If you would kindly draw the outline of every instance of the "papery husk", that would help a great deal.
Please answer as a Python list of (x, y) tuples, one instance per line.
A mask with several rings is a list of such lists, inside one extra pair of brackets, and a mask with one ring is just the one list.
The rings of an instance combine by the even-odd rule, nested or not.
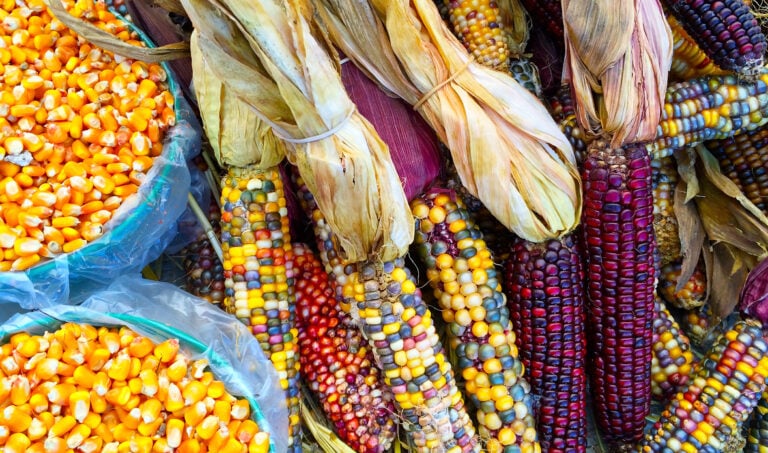
[(531, 25), (530, 17), (520, 1), (521, 0), (497, 0), (497, 5), (499, 9), (500, 18), (500, 22), (504, 32), (504, 39), (509, 49), (511, 58), (519, 58), (524, 55), (529, 38), (529, 33)]
[(245, 167), (251, 165), (261, 169), (271, 168), (279, 164), (285, 157), (285, 145), (283, 141), (274, 136), (271, 126), (262, 120), (251, 107), (234, 94), (213, 72), (199, 46), (197, 31), (191, 35), (190, 45), (193, 73), (193, 84), (198, 105), (204, 128), (215, 157), (220, 165), (227, 166)]
[[(768, 257), (768, 219), (738, 188), (731, 180), (721, 173), (716, 159), (703, 145), (691, 149), (675, 152), (681, 179), (685, 184), (680, 188), (687, 192), (685, 198), (681, 195), (676, 198), (676, 214), (680, 215), (681, 235), (684, 251), (683, 267), (690, 267), (703, 255), (707, 271), (709, 302), (715, 315), (723, 319), (732, 312), (738, 301), (740, 292), (748, 274), (760, 261)], [(703, 228), (706, 236), (701, 253), (696, 253), (694, 240), (688, 243), (683, 236), (684, 232), (694, 238), (701, 233), (683, 230), (684, 224), (694, 228)], [(682, 209), (678, 214), (677, 206), (678, 200), (695, 205), (700, 224), (695, 220), (687, 219)], [(688, 210), (688, 216), (695, 214)]]
[(359, 114), (344, 90), (335, 53), (323, 39), (315, 36), (307, 18), (312, 16), (310, 5), (300, 0), (249, 2), (245, 0), (182, 0), (183, 4), (198, 33), (198, 42), (211, 71), (286, 142), (286, 157), (296, 166), (333, 231), (337, 234), (343, 257), (352, 262), (376, 259), (387, 261), (405, 255), (413, 238), (413, 219), (402, 187), (386, 146), (369, 122)]
[(579, 124), (588, 133), (596, 134), (599, 130), (612, 137), (611, 146), (642, 142), (655, 138), (664, 100), (672, 57), (672, 37), (670, 29), (658, 0), (563, 0), (566, 52), (563, 80), (572, 86)]
[(463, 185), (486, 205), (493, 215), (518, 236), (534, 242), (539, 242), (568, 233), (578, 224), (582, 205), (580, 180), (572, 148), (540, 101), (508, 75), (473, 62), (466, 50), (446, 26), (433, 2), (426, 0), (406, 0), (361, 2), (357, 0), (323, 0), (316, 3), (322, 22), (333, 41), (346, 55), (381, 85), (413, 105), (423, 101), (418, 110), (449, 149)]

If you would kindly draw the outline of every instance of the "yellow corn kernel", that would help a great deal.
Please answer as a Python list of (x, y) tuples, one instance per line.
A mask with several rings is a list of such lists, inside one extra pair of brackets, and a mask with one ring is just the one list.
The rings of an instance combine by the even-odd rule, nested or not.
[(105, 398), (109, 403), (113, 405), (122, 407), (127, 404), (131, 397), (131, 390), (126, 386), (109, 389), (106, 394)]
[(87, 426), (92, 430), (101, 424), (102, 418), (100, 414), (92, 411), (85, 418), (82, 423)]
[(140, 408), (142, 421), (148, 423), (160, 418), (160, 415), (163, 409), (163, 404), (159, 400), (155, 399), (148, 399), (141, 404)]
[(135, 395), (140, 394), (142, 386), (142, 384), (139, 378), (133, 378), (128, 381), (128, 386), (131, 391), (132, 394)]
[(198, 440), (191, 438), (193, 439), (187, 439), (183, 441), (180, 445), (177, 450), (178, 453), (199, 453), (203, 451), (203, 448)]
[(153, 353), (161, 362), (167, 364), (174, 360), (179, 349), (179, 344), (178, 340), (174, 339), (170, 339), (162, 342), (155, 346)]
[(79, 390), (72, 393), (69, 398), (69, 406), (76, 420), (81, 424), (90, 411), (90, 393), (86, 390)]
[(7, 426), (11, 433), (18, 433), (26, 431), (30, 425), (32, 420), (32, 416), (14, 405), (4, 407), (0, 416), (3, 425)]
[(269, 434), (264, 432), (258, 432), (254, 437), (248, 445), (249, 453), (264, 453), (268, 451), (269, 447)]
[(167, 369), (167, 373), (168, 379), (172, 382), (179, 382), (187, 375), (188, 371), (188, 367), (186, 359), (182, 357), (178, 357)]
[[(138, 191), (138, 185), (131, 183), (127, 184), (123, 184), (118, 186), (113, 189), (113, 194), (124, 198), (130, 196)], [(116, 182), (117, 177), (113, 178)]]
[[(158, 396), (158, 400), (159, 399), (164, 402), (165, 407), (166, 411), (171, 412), (175, 412), (185, 407), (184, 400), (181, 391), (178, 386), (174, 383), (169, 383), (167, 387), (167, 394), (164, 400)], [(159, 389), (163, 389), (162, 384)]]
[(107, 362), (111, 355), (108, 349), (101, 347), (96, 347), (87, 359), (88, 370), (98, 372)]
[(145, 436), (149, 438), (153, 437), (158, 431), (161, 426), (165, 421), (161, 418), (157, 418), (148, 422), (142, 420), (138, 426), (137, 430), (140, 435)]
[[(32, 411), (38, 414), (41, 414), (47, 411), (49, 407), (47, 398), (43, 394), (39, 393), (35, 393), (30, 396), (29, 403), (32, 409)], [(46, 377), (41, 379), (47, 379)]]
[(142, 358), (153, 352), (154, 346), (151, 340), (145, 337), (141, 336), (135, 338), (128, 347), (128, 351), (131, 356), (138, 358)]
[(76, 391), (75, 385), (68, 383), (60, 383), (55, 385), (47, 394), (48, 401), (53, 404), (62, 405), (69, 403), (69, 396)]
[(207, 396), (214, 398), (221, 398), (226, 392), (225, 384), (221, 381), (214, 381), (207, 385)]
[(111, 385), (111, 381), (109, 377), (105, 371), (101, 370), (95, 373), (92, 388), (97, 394), (101, 396), (105, 396), (109, 389)]
[(120, 442), (124, 442), (128, 441), (133, 438), (136, 433), (135, 429), (130, 429), (126, 427), (122, 422), (112, 429), (112, 433), (114, 441)]
[(112, 442), (114, 439), (110, 426), (104, 423), (103, 423), (92, 429), (94, 434), (105, 442), (108, 443)]
[(78, 448), (78, 451), (85, 453), (94, 453), (102, 451), (102, 447), (104, 443), (103, 439), (98, 436), (92, 436), (82, 442)]
[(247, 419), (250, 415), (250, 408), (249, 403), (245, 400), (236, 400), (232, 405), (232, 410), (231, 415), (233, 419), (239, 420), (243, 420)]
[(181, 420), (177, 419), (169, 419), (166, 424), (166, 439), (168, 446), (172, 448), (176, 448), (180, 446), (182, 439), (185, 426)]
[(66, 443), (68, 448), (74, 449), (80, 446), (91, 434), (91, 428), (83, 424), (79, 424), (71, 430), (66, 438)]
[(22, 375), (18, 375), (13, 379), (11, 384), (10, 399), (11, 405), (20, 406), (27, 403), (29, 400), (31, 391), (30, 388), (30, 383), (27, 377)]
[(69, 415), (65, 415), (55, 422), (51, 428), (50, 428), (48, 436), (51, 437), (62, 437), (73, 429), (77, 425), (77, 421), (74, 416)]
[(141, 393), (142, 394), (149, 397), (153, 397), (157, 394), (158, 390), (158, 379), (157, 375), (153, 369), (145, 369), (140, 371), (139, 378), (142, 384)]
[(99, 414), (105, 413), (109, 407), (109, 404), (106, 399), (105, 396), (98, 394), (95, 390), (91, 390), (90, 395), (91, 408), (92, 412)]
[(211, 439), (215, 433), (218, 429), (218, 425), (219, 421), (217, 417), (213, 415), (207, 415), (195, 428), (195, 432), (200, 439), (207, 440)]
[(185, 401), (185, 405), (191, 405), (197, 402), (202, 400), (207, 394), (207, 390), (205, 386), (198, 381), (193, 380), (188, 382), (182, 389), (182, 395)]
[(36, 441), (44, 437), (48, 432), (48, 426), (41, 419), (37, 418), (33, 418), (27, 430), (27, 435), (31, 441)]
[(184, 412), (183, 416), (186, 424), (188, 426), (194, 427), (201, 423), (204, 418), (209, 414), (205, 406), (205, 404), (201, 401), (200, 401), (188, 406)]
[(20, 433), (12, 433), (9, 437), (5, 444), (3, 449), (4, 453), (23, 453), (27, 451), (31, 444), (31, 442), (27, 435)]
[(51, 221), (52, 227), (61, 230), (68, 227), (73, 227), (79, 225), (79, 219), (74, 216), (62, 216), (58, 217), (54, 217)]

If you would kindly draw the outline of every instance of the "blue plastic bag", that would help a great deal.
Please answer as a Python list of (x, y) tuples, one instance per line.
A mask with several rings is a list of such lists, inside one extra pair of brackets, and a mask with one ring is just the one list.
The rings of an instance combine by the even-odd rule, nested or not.
[(124, 202), (106, 225), (107, 231), (103, 236), (76, 251), (39, 264), (23, 272), (0, 272), (0, 303), (11, 302), (30, 309), (65, 303), (78, 303), (97, 288), (102, 288), (121, 275), (135, 274), (159, 256), (177, 234), (177, 220), (186, 207), (190, 181), (187, 159), (199, 153), (201, 142), (201, 128), (196, 116), (173, 79), (169, 68), (164, 64), (168, 77), (169, 88), (175, 99), (176, 124), (166, 134), (162, 154), (155, 159), (153, 166), (136, 194)]
[(157, 342), (176, 337), (188, 358), (207, 358), (216, 378), (224, 383), (231, 394), (248, 399), (251, 404), (252, 418), (262, 430), (270, 434), (270, 451), (275, 453), (287, 451), (288, 431), (288, 414), (284, 394), (274, 367), (263, 353), (259, 344), (244, 325), (235, 318), (203, 300), (190, 295), (169, 284), (125, 277), (116, 280), (107, 288), (92, 295), (79, 306), (58, 305), (14, 316), (0, 327), (0, 344), (7, 342), (10, 335), (22, 331), (33, 334), (39, 334), (56, 329), (65, 322), (85, 323), (96, 326), (125, 326)]

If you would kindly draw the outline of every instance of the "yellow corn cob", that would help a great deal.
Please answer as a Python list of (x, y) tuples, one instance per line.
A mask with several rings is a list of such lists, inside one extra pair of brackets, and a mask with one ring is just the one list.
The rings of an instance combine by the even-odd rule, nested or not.
[(501, 19), (499, 9), (494, 0), (444, 0), (444, 4), (448, 11), (448, 15), (453, 31), (477, 61), (487, 66), (501, 70), (505, 70), (509, 56), (509, 49), (503, 35), (503, 28), (500, 24)]
[(224, 256), (225, 296), (224, 305), (235, 307), (235, 316), (248, 326), (277, 370), (287, 399), (289, 412), (289, 451), (300, 451), (299, 386), (298, 333), (295, 323), (295, 308), (293, 298), (293, 274), (287, 265), (291, 247), (288, 214), (282, 180), (277, 166), (266, 170), (232, 167), (222, 181), (221, 206), (221, 237)]
[(670, 70), (670, 75), (677, 80), (687, 80), (696, 77), (708, 75), (723, 75), (727, 72), (716, 66), (712, 60), (701, 49), (685, 30), (676, 18), (670, 15), (667, 18), (672, 32), (673, 40), (673, 55), (672, 64)]
[(677, 219), (674, 212), (674, 194), (679, 178), (676, 161), (672, 156), (654, 159), (650, 163), (652, 168), (654, 229), (660, 261), (659, 265), (662, 266), (681, 259), (681, 245)]

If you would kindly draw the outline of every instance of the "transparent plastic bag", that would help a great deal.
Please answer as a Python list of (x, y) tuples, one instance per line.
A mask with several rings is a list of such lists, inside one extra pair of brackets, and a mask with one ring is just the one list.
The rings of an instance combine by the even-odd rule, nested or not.
[(90, 296), (80, 306), (58, 305), (14, 316), (0, 327), (0, 343), (5, 343), (11, 334), (21, 331), (37, 334), (53, 330), (65, 322), (85, 323), (97, 326), (127, 326), (136, 332), (156, 341), (178, 337), (183, 351), (191, 358), (207, 358), (215, 377), (224, 382), (229, 392), (236, 396), (247, 398), (251, 404), (252, 418), (262, 429), (270, 434), (271, 452), (287, 452), (288, 417), (286, 404), (276, 371), (246, 327), (235, 318), (203, 300), (192, 296), (169, 284), (128, 277), (123, 277), (114, 281), (109, 287)]
[(186, 207), (190, 181), (187, 159), (199, 152), (201, 141), (201, 130), (198, 120), (173, 79), (169, 76), (169, 88), (175, 96), (176, 123), (166, 134), (162, 154), (157, 158), (138, 192), (121, 205), (106, 225), (107, 231), (103, 236), (76, 251), (39, 264), (23, 272), (0, 272), (0, 303), (9, 302), (17, 303), (23, 308), (32, 309), (58, 304), (80, 301), (91, 292), (108, 284), (119, 276), (133, 273), (138, 274), (142, 268), (159, 256), (176, 235), (178, 219)]

